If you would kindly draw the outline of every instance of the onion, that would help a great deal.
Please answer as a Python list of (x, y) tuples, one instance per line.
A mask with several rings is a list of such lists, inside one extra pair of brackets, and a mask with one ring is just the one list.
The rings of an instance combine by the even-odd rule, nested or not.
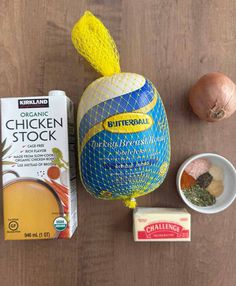
[(200, 78), (190, 90), (189, 99), (190, 104), (194, 112), (200, 119), (212, 122), (215, 122), (229, 117), (233, 114), (236, 109), (236, 90), (234, 82), (222, 73), (213, 72), (215, 73), (209, 73)]

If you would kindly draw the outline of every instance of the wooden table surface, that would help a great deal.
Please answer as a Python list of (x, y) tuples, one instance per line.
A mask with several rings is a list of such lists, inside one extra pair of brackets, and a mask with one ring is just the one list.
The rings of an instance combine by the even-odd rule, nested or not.
[[(236, 165), (236, 114), (229, 119), (216, 124), (205, 123), (196, 118), (190, 110), (187, 101), (187, 94), (190, 87), (201, 75), (211, 71), (221, 71), (236, 81), (236, 1), (224, 0), (145, 0), (115, 0), (65, 1), (61, 0), (39, 1), (0, 0), (0, 97), (44, 95), (51, 89), (63, 89), (77, 105), (85, 87), (99, 76), (77, 53), (71, 43), (70, 34), (72, 26), (85, 10), (89, 9), (99, 16), (111, 32), (119, 48), (122, 70), (143, 74), (157, 86), (166, 108), (170, 126), (172, 145), (172, 160), (167, 178), (160, 189), (138, 200), (140, 206), (185, 207), (175, 188), (175, 179), (178, 166), (191, 154), (203, 152), (216, 152), (230, 159)], [(236, 215), (236, 203), (222, 213), (211, 215), (203, 215), (192, 211), (192, 243), (134, 243), (132, 236), (132, 213), (119, 202), (108, 202), (94, 199), (79, 184), (78, 191), (79, 213), (79, 227), (71, 240), (5, 242), (3, 236), (3, 221), (1, 216), (0, 251), (0, 286), (78, 286), (144, 286), (183, 286), (236, 286), (236, 223), (234, 219)]]

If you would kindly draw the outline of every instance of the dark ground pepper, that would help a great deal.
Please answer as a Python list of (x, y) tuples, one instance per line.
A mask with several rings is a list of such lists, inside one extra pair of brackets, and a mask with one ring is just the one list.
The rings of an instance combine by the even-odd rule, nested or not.
[(207, 172), (203, 174), (197, 178), (197, 183), (199, 186), (203, 188), (207, 188), (209, 186), (213, 179), (212, 175), (208, 172)]

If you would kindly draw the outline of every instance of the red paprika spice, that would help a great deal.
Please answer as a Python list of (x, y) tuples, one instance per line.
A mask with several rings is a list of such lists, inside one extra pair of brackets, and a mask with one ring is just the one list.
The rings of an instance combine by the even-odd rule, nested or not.
[(196, 183), (196, 180), (186, 172), (184, 171), (181, 177), (181, 189), (184, 190), (189, 188)]

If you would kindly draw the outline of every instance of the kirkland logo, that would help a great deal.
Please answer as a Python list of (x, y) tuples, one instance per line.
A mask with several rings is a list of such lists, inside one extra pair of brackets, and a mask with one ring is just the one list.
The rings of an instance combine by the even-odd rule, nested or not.
[(18, 100), (18, 107), (21, 108), (40, 108), (49, 107), (49, 100), (47, 99), (20, 99), (22, 100)]

